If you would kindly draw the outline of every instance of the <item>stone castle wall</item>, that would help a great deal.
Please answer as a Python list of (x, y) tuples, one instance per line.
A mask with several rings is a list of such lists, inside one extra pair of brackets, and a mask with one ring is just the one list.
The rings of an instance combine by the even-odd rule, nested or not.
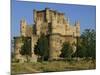
[[(48, 9), (47, 7), (45, 10), (41, 11), (36, 11), (35, 9), (35, 16), (36, 20), (35, 18), (37, 33), (37, 35), (41, 35), (41, 33), (44, 33), (46, 35), (50, 35), (49, 39), (50, 43), (49, 46), (50, 44), (50, 52), (49, 50), (50, 59), (56, 59), (60, 56), (61, 52), (62, 44), (65, 42), (70, 42), (71, 44), (76, 43), (76, 37), (79, 37), (80, 35), (80, 26), (79, 22), (76, 22), (74, 26), (70, 25), (69, 21), (67, 20), (69, 19), (66, 19), (63, 13), (60, 13), (56, 11)], [(44, 15), (45, 14), (47, 15)]]
[[(76, 22), (74, 26), (70, 25), (68, 19), (65, 18), (63, 13), (60, 13), (56, 11), (51, 10), (47, 8), (45, 10), (41, 11), (37, 11), (35, 10), (34, 14), (35, 12), (34, 17), (35, 15), (34, 19), (35, 17), (36, 29), (37, 35), (38, 35), (42, 34), (40, 33), (44, 31), (45, 34), (47, 32), (53, 34), (54, 33), (58, 33), (62, 35), (71, 35), (75, 36), (79, 35), (80, 37), (79, 33), (80, 35), (80, 26), (79, 22)], [(49, 23), (51, 27), (51, 32), (48, 32), (49, 28)]]
[(20, 53), (22, 45), (23, 45), (22, 38), (18, 37), (14, 37), (14, 43), (15, 55), (15, 59), (20, 59), (21, 58), (21, 54)]
[(27, 37), (31, 37), (33, 34), (33, 26), (32, 25), (28, 25), (25, 19), (22, 19), (20, 22), (20, 32), (21, 36)]
[[(27, 37), (31, 37), (31, 51), (33, 54), (34, 56), (34, 48), (37, 43), (37, 41), (41, 35), (42, 34), (49, 35), (49, 48), (50, 46), (49, 55), (50, 55), (49, 58), (51, 59), (55, 59), (59, 58), (59, 57), (61, 53), (62, 44), (65, 42), (70, 42), (71, 44), (76, 43), (76, 38), (79, 37), (80, 37), (80, 25), (79, 21), (75, 23), (75, 25), (74, 26), (70, 25), (68, 18), (65, 18), (64, 13), (57, 12), (57, 11), (46, 8), (45, 10), (39, 10), (41, 11), (34, 10), (34, 26), (30, 26), (26, 24), (28, 23), (24, 20), (21, 20), (20, 25), (20, 30), (21, 36)], [(34, 28), (34, 32), (33, 30)]]

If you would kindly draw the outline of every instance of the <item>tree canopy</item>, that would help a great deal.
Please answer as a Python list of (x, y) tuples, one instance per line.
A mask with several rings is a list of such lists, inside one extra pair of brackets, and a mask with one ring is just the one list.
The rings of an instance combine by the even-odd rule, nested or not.
[(31, 39), (26, 37), (22, 37), (23, 46), (21, 48), (21, 54), (24, 55), (29, 55), (30, 57), (31, 53)]
[(42, 60), (47, 60), (48, 58), (49, 51), (48, 40), (47, 35), (46, 37), (43, 33), (38, 40), (37, 45), (35, 47), (35, 54), (39, 55), (39, 57), (40, 55)]
[(70, 43), (66, 42), (64, 42), (62, 46), (61, 53), (61, 55), (60, 56), (64, 58), (69, 57), (71, 57), (72, 51), (72, 45), (71, 47)]
[(82, 57), (90, 57), (95, 58), (96, 50), (96, 33), (94, 29), (85, 29), (81, 36), (77, 47), (78, 47), (78, 49), (76, 53), (77, 53), (77, 56)]

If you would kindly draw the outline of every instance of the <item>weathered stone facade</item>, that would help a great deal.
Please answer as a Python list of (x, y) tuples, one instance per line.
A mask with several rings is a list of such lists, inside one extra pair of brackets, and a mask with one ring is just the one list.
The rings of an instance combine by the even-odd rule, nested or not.
[[(25, 20), (21, 20), (20, 25), (20, 30), (21, 36), (26, 37), (31, 37), (31, 47), (32, 57), (36, 56), (35, 55), (34, 52), (34, 48), (37, 43), (37, 41), (41, 35), (42, 34), (48, 35), (49, 37), (49, 48), (50, 46), (49, 54), (49, 56), (50, 54), (49, 59), (55, 59), (59, 58), (59, 56), (61, 53), (62, 44), (65, 42), (69, 42), (71, 44), (76, 43), (76, 38), (79, 37), (80, 37), (80, 25), (79, 21), (76, 22), (74, 26), (70, 25), (68, 18), (66, 19), (64, 15), (64, 13), (61, 13), (54, 10), (52, 10), (48, 8), (44, 9), (46, 10), (39, 10), (41, 11), (34, 10), (34, 22), (33, 26), (28, 25)], [(19, 49), (16, 48), (18, 44), (21, 44), (20, 40), (19, 42), (18, 40), (15, 44), (15, 52), (19, 51), (17, 52), (20, 54)], [(19, 39), (20, 38), (16, 38), (15, 41)], [(75, 47), (74, 45), (73, 47)], [(74, 51), (75, 53), (75, 50)]]

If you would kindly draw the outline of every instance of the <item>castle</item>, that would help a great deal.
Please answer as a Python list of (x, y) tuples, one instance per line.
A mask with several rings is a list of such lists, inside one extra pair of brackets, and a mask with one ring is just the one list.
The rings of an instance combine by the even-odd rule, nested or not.
[(58, 12), (54, 10), (48, 9), (50, 8), (46, 8), (43, 10), (38, 10), (40, 11), (35, 10), (33, 11), (34, 17), (34, 24), (32, 25), (28, 25), (26, 21), (25, 20), (21, 20), (20, 23), (20, 36), (16, 37), (14, 37), (15, 44), (14, 42), (15, 57), (16, 59), (20, 59), (22, 57), (21, 53), (20, 55), (21, 47), (23, 44), (22, 39), (21, 41), (21, 36), (26, 37), (29, 41), (30, 39), (31, 51), (30, 49), (31, 53), (31, 57), (33, 61), (37, 60), (35, 59), (36, 55), (34, 52), (34, 48), (37, 43), (38, 40), (41, 35), (41, 34), (48, 35), (49, 37), (49, 59), (55, 59), (59, 58), (59, 56), (61, 53), (62, 44), (65, 42), (69, 42), (73, 47), (73, 52), (77, 51), (76, 50), (76, 46), (75, 45), (77, 42), (77, 37), (80, 37), (80, 25), (79, 21), (75, 22), (75, 25), (74, 26), (70, 25), (69, 20), (69, 19), (64, 16), (64, 13)]

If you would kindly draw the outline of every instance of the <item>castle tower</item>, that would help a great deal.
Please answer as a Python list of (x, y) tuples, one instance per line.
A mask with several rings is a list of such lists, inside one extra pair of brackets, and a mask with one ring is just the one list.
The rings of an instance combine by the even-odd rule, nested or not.
[(24, 36), (25, 38), (26, 34), (26, 30), (27, 24), (25, 20), (23, 18), (20, 22), (20, 30), (21, 36)]
[(33, 17), (34, 21), (32, 21), (36, 23), (36, 18), (37, 12), (38, 11), (34, 10), (33, 11), (34, 16)]
[(22, 40), (20, 37), (14, 37), (14, 49), (15, 57), (16, 59), (20, 59), (21, 58), (21, 54), (20, 53), (22, 45), (23, 45)]
[(78, 20), (75, 24), (76, 28), (76, 36), (79, 37), (80, 37), (80, 22)]
[[(63, 29), (63, 26), (64, 26), (63, 23), (61, 22), (61, 20), (57, 19), (60, 18), (63, 19), (63, 17), (61, 15), (59, 15), (59, 13), (55, 12), (52, 13), (52, 21), (51, 21), (51, 28), (53, 29), (51, 30), (51, 34), (49, 38), (49, 44), (51, 45), (49, 47), (50, 47), (50, 50), (49, 50), (49, 60), (53, 60), (53, 59), (59, 59), (59, 57), (61, 53), (60, 49), (61, 50), (61, 39), (62, 37), (60, 35), (62, 33), (60, 29), (60, 26), (62, 26)], [(62, 24), (60, 25), (60, 24)], [(63, 30), (64, 30), (64, 29)]]
[(40, 36), (41, 32), (41, 25), (43, 21), (43, 16), (42, 12), (41, 12), (34, 10), (33, 13), (34, 13), (34, 17), (35, 27), (36, 33), (35, 31), (36, 35)]
[(45, 8), (46, 12), (46, 20), (49, 24), (50, 20), (49, 8)]

